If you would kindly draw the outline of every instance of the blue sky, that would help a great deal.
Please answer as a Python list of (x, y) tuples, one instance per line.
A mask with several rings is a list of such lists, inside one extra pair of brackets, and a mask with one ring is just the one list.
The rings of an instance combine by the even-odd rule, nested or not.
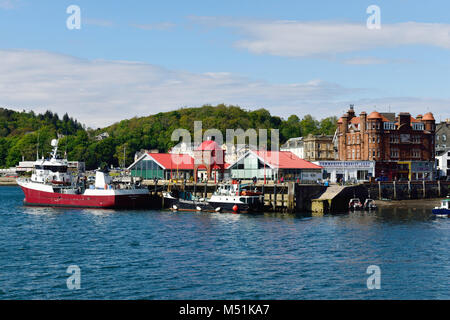
[[(263, 107), (280, 116), (313, 114), (317, 118), (341, 114), (350, 102), (355, 104), (358, 111), (409, 111), (414, 115), (432, 110), (438, 120), (449, 118), (450, 30), (450, 3), (446, 1), (302, 1), (100, 1), (0, 0), (0, 105), (11, 108), (43, 111), (50, 109), (59, 113), (68, 112), (90, 126), (104, 126), (124, 118), (146, 115), (187, 106), (199, 106), (206, 103), (238, 104), (247, 109)], [(78, 5), (81, 10), (81, 30), (68, 30), (66, 25), (68, 5)], [(366, 8), (374, 3), (381, 9), (381, 30), (368, 30)]]

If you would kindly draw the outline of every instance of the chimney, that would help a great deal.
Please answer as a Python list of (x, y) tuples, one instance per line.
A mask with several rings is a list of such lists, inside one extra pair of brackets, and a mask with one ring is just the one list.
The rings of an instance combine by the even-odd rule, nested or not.
[(342, 117), (341, 132), (342, 133), (347, 133), (348, 131), (349, 116), (348, 113), (347, 113), (342, 116)]
[(403, 126), (404, 125), (410, 126), (411, 124), (411, 117), (410, 113), (405, 112), (401, 112), (398, 117), (399, 119), (399, 127)]
[(361, 134), (364, 134), (366, 130), (367, 117), (367, 113), (363, 111), (362, 113), (361, 111), (360, 118), (360, 130)]
[(350, 108), (347, 113), (349, 118), (349, 122), (353, 117), (355, 117), (354, 105), (352, 104), (351, 103)]

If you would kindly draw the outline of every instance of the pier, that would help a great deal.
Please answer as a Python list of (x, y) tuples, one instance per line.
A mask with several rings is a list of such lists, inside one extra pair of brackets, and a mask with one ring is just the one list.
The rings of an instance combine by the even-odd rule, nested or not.
[[(249, 183), (252, 189), (256, 189), (264, 193), (265, 210), (269, 212), (293, 213), (300, 212), (311, 212), (321, 214), (343, 212), (348, 211), (348, 203), (350, 199), (355, 197), (364, 202), (368, 198), (376, 200), (401, 200), (433, 198), (443, 198), (450, 194), (450, 182), (444, 181), (383, 182), (367, 183), (344, 186), (333, 184), (328, 187), (317, 184), (300, 184), (292, 182), (281, 183), (277, 184), (272, 182), (266, 184), (260, 183), (252, 184), (244, 181), (243, 184)], [(163, 202), (162, 192), (168, 190), (169, 187), (190, 192), (199, 198), (209, 198), (216, 190), (219, 184), (212, 181), (200, 183), (159, 181), (156, 185), (154, 181), (144, 180), (143, 184), (148, 186), (155, 202)]]

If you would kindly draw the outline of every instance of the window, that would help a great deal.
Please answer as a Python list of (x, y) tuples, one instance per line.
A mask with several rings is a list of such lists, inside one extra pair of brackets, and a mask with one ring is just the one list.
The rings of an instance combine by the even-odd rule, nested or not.
[(369, 173), (367, 170), (358, 170), (357, 173), (357, 180), (362, 181), (367, 180)]
[(413, 130), (415, 130), (419, 131), (424, 130), (424, 124), (422, 123), (413, 123)]
[(391, 158), (397, 158), (399, 157), (399, 153), (398, 149), (391, 149)]
[(390, 143), (399, 143), (399, 137), (395, 135), (391, 135), (390, 138)]
[(387, 130), (395, 130), (395, 123), (391, 122), (384, 122), (384, 129)]
[(442, 141), (444, 141), (444, 143), (447, 139), (446, 135), (444, 133), (442, 136)]

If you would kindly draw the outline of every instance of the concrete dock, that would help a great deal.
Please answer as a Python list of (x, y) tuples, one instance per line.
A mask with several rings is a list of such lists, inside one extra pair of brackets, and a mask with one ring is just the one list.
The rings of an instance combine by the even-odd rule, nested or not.
[(0, 186), (17, 186), (16, 178), (2, 177), (0, 177)]

